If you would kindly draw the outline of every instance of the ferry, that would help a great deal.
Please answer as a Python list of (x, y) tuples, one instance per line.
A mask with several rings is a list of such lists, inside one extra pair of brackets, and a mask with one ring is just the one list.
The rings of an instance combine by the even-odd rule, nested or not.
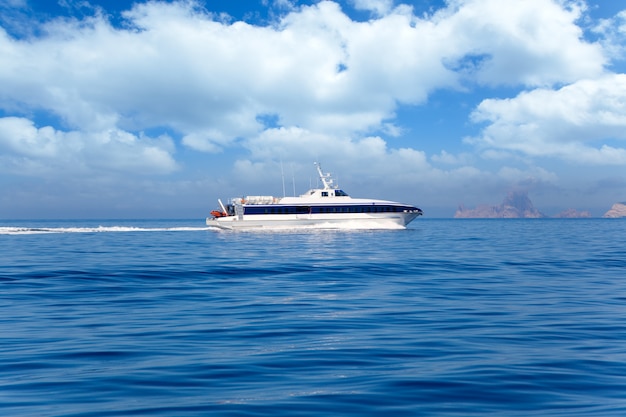
[(232, 198), (225, 206), (218, 198), (219, 208), (211, 212), (211, 216), (206, 219), (207, 226), (230, 230), (241, 229), (280, 229), (303, 228), (330, 229), (404, 229), (412, 221), (424, 213), (418, 207), (391, 201), (351, 197), (336, 185), (330, 173), (324, 173), (319, 162), (315, 164), (323, 188), (314, 188), (297, 197), (249, 196)]

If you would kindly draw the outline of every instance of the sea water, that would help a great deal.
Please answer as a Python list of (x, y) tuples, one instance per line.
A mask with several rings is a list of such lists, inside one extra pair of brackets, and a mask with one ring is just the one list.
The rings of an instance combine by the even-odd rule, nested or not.
[(626, 219), (596, 219), (455, 220), (418, 218), (407, 230), (380, 231), (330, 230), (263, 232), (215, 231), (204, 226), (202, 220), (166, 221), (0, 221), (0, 414), (7, 416), (293, 416), (621, 416), (626, 415)]

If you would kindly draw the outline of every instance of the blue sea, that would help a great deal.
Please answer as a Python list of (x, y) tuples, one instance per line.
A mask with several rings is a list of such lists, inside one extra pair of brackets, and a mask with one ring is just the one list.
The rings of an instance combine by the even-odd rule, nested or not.
[(204, 227), (203, 220), (89, 221), (0, 221), (0, 415), (7, 416), (444, 416), (626, 416), (626, 219), (576, 219), (472, 220), (419, 218), (405, 230), (381, 231), (329, 230), (262, 232), (217, 231)]

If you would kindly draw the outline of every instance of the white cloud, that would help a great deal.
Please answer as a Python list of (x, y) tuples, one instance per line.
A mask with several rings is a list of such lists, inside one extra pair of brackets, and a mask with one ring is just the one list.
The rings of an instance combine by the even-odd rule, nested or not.
[(485, 148), (501, 149), (520, 152), (532, 156), (558, 157), (573, 162), (596, 164), (626, 164), (626, 149), (613, 147), (607, 144), (593, 145), (599, 141), (615, 140), (622, 141), (626, 140), (626, 74), (611, 74), (595, 80), (582, 80), (557, 90), (539, 89), (523, 93), (512, 99), (492, 99), (484, 100), (471, 116), (475, 122), (488, 122), (480, 137), (468, 140)]
[(456, 155), (450, 153), (444, 150), (442, 150), (439, 154), (435, 154), (431, 156), (431, 160), (437, 163), (449, 165), (466, 165), (470, 163), (472, 159), (470, 155), (465, 153)]
[[(166, 130), (188, 148), (204, 152), (221, 152), (232, 146), (242, 146), (251, 153), (236, 164), (249, 170), (281, 158), (305, 164), (317, 158), (359, 175), (398, 179), (411, 186), (431, 187), (434, 197), (444, 188), (458, 190), (494, 180), (486, 170), (470, 166), (471, 158), (448, 148), (429, 160), (456, 166), (444, 171), (430, 166), (428, 155), (412, 146), (396, 110), (403, 105), (424, 105), (433, 91), (448, 89), (471, 91), (476, 85), (536, 88), (509, 100), (485, 100), (475, 111), (473, 120), (489, 124), (474, 142), (488, 155), (554, 156), (579, 162), (619, 163), (625, 158), (620, 147), (602, 138), (622, 139), (623, 79), (619, 76), (603, 78), (608, 62), (602, 45), (585, 41), (577, 23), (583, 12), (578, 2), (563, 0), (451, 0), (435, 14), (417, 18), (409, 6), (394, 6), (392, 1), (355, 0), (354, 5), (379, 17), (364, 22), (352, 21), (335, 2), (322, 1), (311, 6), (295, 7), (293, 2), (281, 0), (272, 4), (289, 12), (268, 26), (258, 26), (212, 14), (193, 1), (138, 3), (124, 14), (125, 22), (114, 28), (102, 13), (83, 20), (59, 19), (36, 29), (37, 36), (14, 38), (0, 27), (0, 107), (5, 115), (18, 115), (0, 121), (12, 134), (0, 133), (3, 169), (12, 171), (79, 169), (167, 173), (175, 169), (173, 140), (144, 137), (136, 132)], [(33, 114), (44, 113), (62, 121), (60, 125), (37, 128)], [(379, 135), (395, 136), (404, 144), (394, 146)]]
[[(434, 170), (428, 162), (424, 152), (408, 148), (389, 148), (384, 140), (376, 136), (368, 136), (356, 139), (313, 132), (299, 127), (269, 129), (244, 144), (250, 150), (250, 160), (240, 160), (234, 174), (244, 179), (262, 184), (269, 172), (275, 172), (280, 161), (289, 161), (301, 177), (308, 178), (312, 172), (312, 161), (320, 161), (336, 173), (343, 171), (350, 176), (355, 183), (385, 184), (389, 179), (401, 183), (405, 180), (414, 184), (425, 182)], [(267, 161), (267, 163), (257, 163), (253, 161)]]
[(323, 133), (319, 133), (295, 127), (281, 128), (267, 129), (258, 136), (249, 140), (246, 145), (254, 159), (273, 159), (282, 158), (286, 160), (309, 161), (317, 159), (337, 159), (338, 155), (350, 159), (357, 157), (363, 161), (369, 158), (383, 156), (387, 151), (385, 142), (379, 137), (367, 137), (357, 140), (352, 140), (348, 138), (342, 138)]
[[(17, 41), (0, 31), (0, 56), (5, 64), (0, 71), (2, 90), (0, 105), (45, 109), (63, 118), (73, 129), (96, 130), (115, 127), (127, 130), (138, 130), (165, 125), (193, 138), (205, 131), (220, 131), (219, 144), (210, 144), (210, 134), (200, 147), (195, 139), (186, 142), (199, 149), (211, 150), (239, 137), (254, 137), (263, 128), (256, 119), (259, 114), (276, 113), (282, 126), (298, 126), (318, 132), (365, 132), (388, 125), (398, 103), (423, 104), (432, 90), (458, 86), (460, 78), (471, 72), (472, 77), (484, 83), (523, 83), (541, 85), (599, 73), (604, 62), (599, 47), (581, 42), (579, 28), (574, 24), (577, 14), (547, 0), (504, 2), (491, 0), (475, 1), (456, 2), (430, 20), (415, 18), (408, 8), (399, 8), (384, 17), (367, 22), (352, 22), (334, 2), (323, 2), (291, 12), (274, 27), (254, 26), (241, 22), (230, 24), (216, 20), (191, 1), (170, 3), (152, 2), (138, 4), (124, 15), (131, 29), (114, 28), (100, 15), (84, 21), (60, 20), (48, 23), (43, 37)], [(482, 54), (491, 57), (469, 71), (467, 57)]]
[(193, 149), (204, 152), (216, 153), (223, 149), (219, 144), (228, 141), (220, 131), (216, 130), (211, 130), (194, 132), (186, 135), (182, 138), (182, 143), (187, 146)]
[(87, 133), (74, 131), (66, 132), (57, 130), (50, 126), (38, 128), (29, 119), (13, 117), (0, 118), (0, 147), (3, 151), (2, 163), (2, 171), (23, 175), (54, 175), (55, 172), (61, 174), (83, 174), (101, 170), (141, 174), (159, 174), (168, 173), (177, 168), (171, 154), (174, 145), (167, 136), (154, 139), (143, 136), (136, 136), (126, 132), (114, 129)]
[(601, 36), (601, 42), (606, 53), (614, 60), (623, 60), (626, 56), (626, 9), (612, 18), (608, 19), (601, 19), (593, 29), (594, 32)]
[(438, 25), (444, 46), (449, 49), (446, 55), (450, 66), (460, 72), (465, 72), (469, 78), (487, 85), (511, 84), (516, 85), (522, 83), (532, 87), (571, 82), (584, 77), (591, 77), (601, 74), (606, 60), (599, 45), (584, 42), (582, 30), (576, 23), (582, 12), (579, 2), (571, 1), (534, 0), (514, 1), (488, 0), (455, 0), (449, 2), (450, 6), (435, 15), (434, 20)]
[(497, 176), (509, 184), (523, 184), (530, 185), (542, 183), (543, 184), (554, 184), (558, 183), (558, 176), (553, 172), (551, 172), (543, 168), (532, 166), (525, 170), (522, 169), (504, 166), (498, 171)]

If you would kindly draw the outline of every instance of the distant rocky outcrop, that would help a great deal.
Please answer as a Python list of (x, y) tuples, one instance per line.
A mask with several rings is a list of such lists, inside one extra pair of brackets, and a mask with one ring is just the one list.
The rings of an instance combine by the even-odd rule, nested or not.
[(623, 203), (614, 203), (610, 210), (606, 212), (603, 216), (605, 218), (619, 218), (626, 217), (626, 202), (621, 202)]
[(555, 216), (557, 218), (591, 218), (592, 216), (590, 212), (588, 211), (582, 211), (580, 212), (574, 209), (568, 209), (564, 211), (563, 211)]
[(455, 214), (454, 218), (541, 218), (546, 217), (543, 213), (539, 212), (533, 205), (526, 192), (510, 192), (504, 200), (499, 206), (492, 206), (484, 205), (478, 206), (474, 209), (467, 209), (461, 205)]

